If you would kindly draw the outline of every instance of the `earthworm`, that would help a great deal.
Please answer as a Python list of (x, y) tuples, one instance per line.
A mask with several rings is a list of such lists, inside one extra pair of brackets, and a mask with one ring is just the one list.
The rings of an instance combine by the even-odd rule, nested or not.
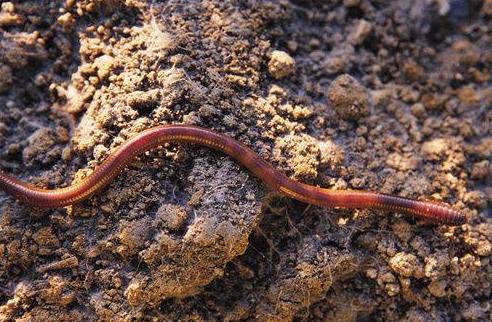
[(78, 183), (67, 187), (50, 190), (37, 187), (23, 182), (5, 173), (0, 171), (0, 189), (5, 191), (21, 202), (40, 207), (61, 207), (77, 203), (88, 198), (110, 183), (137, 155), (165, 143), (190, 143), (208, 147), (223, 152), (236, 160), (260, 179), (269, 187), (276, 192), (299, 201), (319, 206), (335, 208), (356, 209), (376, 209), (402, 213), (444, 224), (457, 225), (465, 222), (464, 215), (447, 204), (428, 201), (415, 200), (402, 197), (379, 193), (359, 190), (332, 190), (309, 185), (298, 182), (281, 173), (252, 150), (234, 139), (210, 130), (194, 126), (184, 125), (163, 125), (146, 130), (126, 142), (112, 153), (87, 177)]

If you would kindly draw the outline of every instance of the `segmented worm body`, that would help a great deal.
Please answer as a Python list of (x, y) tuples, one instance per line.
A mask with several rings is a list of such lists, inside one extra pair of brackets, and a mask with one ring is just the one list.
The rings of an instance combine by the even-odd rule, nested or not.
[(88, 198), (107, 185), (138, 155), (157, 146), (167, 143), (190, 143), (208, 147), (223, 152), (236, 160), (258, 177), (268, 186), (275, 191), (288, 197), (310, 204), (326, 207), (332, 207), (352, 209), (361, 209), (365, 208), (385, 210), (407, 214), (445, 224), (462, 224), (465, 220), (464, 215), (447, 204), (427, 201), (421, 201), (379, 193), (354, 190), (330, 190), (301, 183), (293, 180), (278, 171), (271, 165), (258, 156), (254, 151), (229, 137), (203, 128), (185, 125), (166, 125), (152, 128), (145, 131), (125, 143), (113, 153), (87, 177), (80, 182), (69, 187), (50, 190), (42, 189), (20, 181), (0, 171), (0, 188), (13, 196), (20, 201), (32, 205), (42, 207), (61, 207), (74, 204)]

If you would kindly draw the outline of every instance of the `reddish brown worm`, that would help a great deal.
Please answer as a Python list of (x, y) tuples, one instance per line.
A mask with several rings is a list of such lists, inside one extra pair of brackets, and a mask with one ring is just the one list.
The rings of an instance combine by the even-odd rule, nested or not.
[(185, 125), (166, 125), (152, 128), (145, 131), (125, 143), (115, 151), (87, 177), (78, 183), (68, 187), (51, 190), (39, 188), (23, 182), (0, 171), (0, 188), (13, 196), (20, 201), (34, 206), (45, 207), (61, 207), (77, 203), (88, 198), (110, 183), (136, 156), (155, 147), (168, 143), (178, 142), (195, 144), (208, 147), (223, 152), (236, 160), (262, 180), (265, 184), (275, 191), (288, 197), (313, 205), (336, 208), (357, 209), (378, 209), (407, 214), (439, 223), (448, 224), (461, 224), (465, 222), (465, 218), (463, 214), (446, 204), (429, 201), (421, 201), (390, 195), (372, 192), (353, 190), (330, 190), (301, 183), (293, 180), (278, 171), (271, 165), (258, 156), (254, 151), (229, 137), (203, 128)]

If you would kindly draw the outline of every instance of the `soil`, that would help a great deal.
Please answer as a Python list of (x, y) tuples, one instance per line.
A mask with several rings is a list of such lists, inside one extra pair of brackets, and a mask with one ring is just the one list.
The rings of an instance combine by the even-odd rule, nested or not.
[(143, 130), (159, 124), (187, 123), (206, 127), (238, 139), (296, 180), (334, 189), (365, 189), (411, 197), (443, 200), (466, 212), (467, 223), (457, 227), (431, 225), (400, 214), (363, 210), (353, 211), (319, 208), (273, 195), (254, 177), (228, 157), (204, 148), (171, 144), (141, 156), (103, 192), (76, 206), (46, 210), (27, 207), (0, 192), (0, 321), (172, 321), (256, 320), (263, 321), (492, 321), (492, 0), (470, 0), (194, 1), (92, 0), (1, 2), (0, 21), (0, 169), (44, 188), (64, 187), (81, 179), (124, 141)]

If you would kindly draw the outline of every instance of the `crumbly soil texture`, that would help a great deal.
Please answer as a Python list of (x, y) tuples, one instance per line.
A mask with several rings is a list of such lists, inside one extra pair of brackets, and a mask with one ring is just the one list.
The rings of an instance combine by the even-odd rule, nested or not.
[(0, 191), (0, 321), (492, 321), (492, 0), (401, 0), (259, 1), (181, 0), (159, 1), (130, 0), (0, 1), (0, 169), (43, 188), (63, 187), (82, 180), (116, 148), (142, 130), (161, 124), (191, 124), (213, 129), (243, 142), (294, 180), (334, 189), (365, 189), (415, 198), (426, 198), (448, 202), (466, 214), (467, 224), (455, 227), (431, 224), (397, 213), (362, 210), (321, 209), (276, 195), (229, 157), (202, 147), (173, 144), (159, 147), (139, 157), (103, 191), (81, 204), (59, 209), (40, 209), (24, 206)]

